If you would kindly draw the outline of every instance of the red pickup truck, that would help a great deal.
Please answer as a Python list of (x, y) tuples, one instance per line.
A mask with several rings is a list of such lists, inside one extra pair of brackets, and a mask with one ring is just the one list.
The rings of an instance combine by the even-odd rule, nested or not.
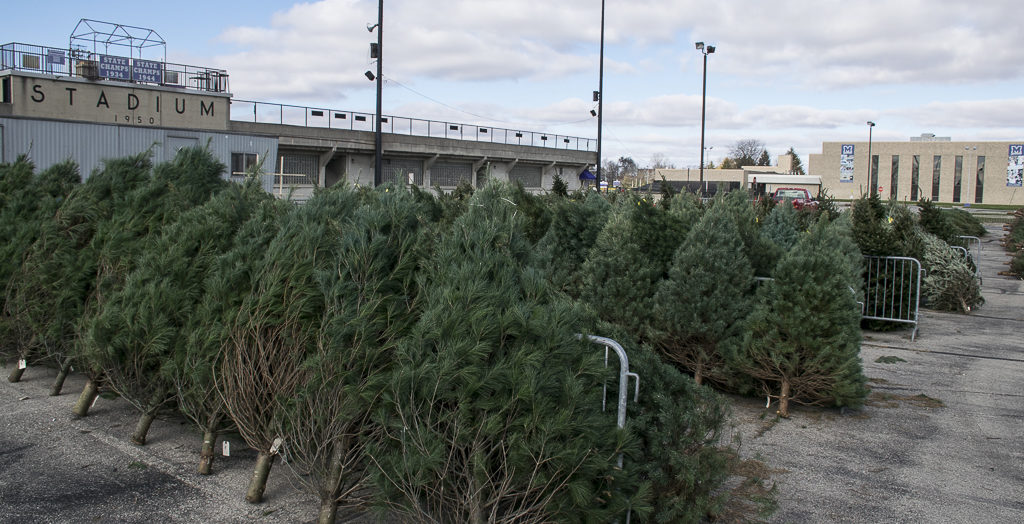
[(817, 201), (812, 198), (810, 194), (806, 189), (798, 188), (778, 188), (772, 195), (773, 200), (777, 203), (785, 201), (790, 201), (795, 209), (800, 210), (805, 208), (812, 209), (817, 209), (819, 205)]

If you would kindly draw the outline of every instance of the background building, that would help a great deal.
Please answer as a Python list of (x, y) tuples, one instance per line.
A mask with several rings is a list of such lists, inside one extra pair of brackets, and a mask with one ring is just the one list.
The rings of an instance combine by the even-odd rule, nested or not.
[(1021, 176), (1024, 169), (1024, 142), (953, 141), (949, 138), (926, 134), (902, 142), (871, 141), (868, 159), (869, 142), (824, 142), (821, 154), (809, 154), (808, 174), (820, 176), (823, 185), (836, 198), (853, 199), (875, 191), (884, 199), (892, 198), (903, 201), (915, 201), (923, 198), (942, 203), (1024, 205), (1024, 193), (1021, 186)]

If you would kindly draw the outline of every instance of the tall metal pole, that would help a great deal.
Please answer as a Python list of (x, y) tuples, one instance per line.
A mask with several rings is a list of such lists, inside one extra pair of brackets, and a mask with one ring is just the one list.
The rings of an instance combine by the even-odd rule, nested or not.
[(700, 164), (700, 178), (699, 176), (701, 196), (703, 196), (704, 189), (704, 152), (705, 130), (705, 116), (706, 94), (706, 83), (707, 61), (707, 52), (702, 52), (703, 56), (702, 108), (701, 123), (701, 141)]
[(377, 29), (378, 37), (378, 49), (376, 83), (376, 109), (375, 142), (375, 155), (374, 186), (379, 186), (382, 182), (383, 153), (382, 142), (382, 83), (383, 79), (382, 72), (383, 46), (383, 0), (379, 0), (378, 19)]
[(604, 48), (605, 24), (605, 0), (601, 1), (601, 19), (599, 73), (598, 108), (597, 154), (596, 179), (595, 178), (596, 188), (600, 191), (600, 186), (602, 175), (602, 135), (603, 113), (603, 101), (604, 97), (603, 82)]
[(869, 127), (869, 145), (867, 162), (868, 182), (868, 186), (872, 196), (877, 192), (877, 183), (872, 176), (872, 135), (875, 124), (873, 121), (868, 121), (867, 124)]

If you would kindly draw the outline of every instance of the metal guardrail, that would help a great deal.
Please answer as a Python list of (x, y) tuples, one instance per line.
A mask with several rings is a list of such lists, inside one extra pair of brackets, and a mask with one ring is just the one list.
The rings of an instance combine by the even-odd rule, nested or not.
[[(229, 92), (228, 74), (225, 70), (110, 55), (101, 55), (76, 49), (72, 50), (54, 47), (17, 43), (0, 44), (0, 70), (17, 70), (59, 76), (80, 77), (92, 80), (105, 79), (131, 83), (175, 87), (208, 92), (225, 93)], [(106, 69), (102, 61), (104, 56), (118, 63), (118, 74), (105, 73)]]
[(970, 260), (972, 260), (975, 267), (975, 275), (978, 279), (980, 285), (982, 281), (980, 267), (982, 246), (980, 238), (975, 236), (962, 235), (957, 238), (963, 240), (965, 244), (964, 248), (968, 255)]
[(865, 262), (865, 283), (863, 314), (861, 318), (902, 323), (908, 323), (913, 325), (911, 340), (915, 339), (918, 328), (921, 286), (924, 271), (919, 260), (909, 257), (864, 256)]
[[(406, 135), (495, 143), (509, 145), (518, 145), (582, 151), (596, 151), (597, 143), (595, 139), (461, 123), (382, 115), (382, 132)], [(322, 128), (373, 132), (376, 118), (375, 114), (315, 107), (233, 99), (231, 109), (231, 120), (245, 122), (280, 124)]]

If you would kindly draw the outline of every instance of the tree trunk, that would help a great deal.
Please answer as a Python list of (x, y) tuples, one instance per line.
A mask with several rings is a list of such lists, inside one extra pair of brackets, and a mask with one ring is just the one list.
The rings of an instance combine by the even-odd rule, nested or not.
[(694, 375), (694, 380), (697, 385), (703, 385), (703, 368), (702, 363), (698, 362), (695, 368)]
[(148, 432), (156, 416), (156, 409), (150, 409), (142, 414), (139, 419), (130, 440), (134, 444), (142, 446), (145, 445)]
[(82, 417), (87, 416), (88, 412), (99, 393), (98, 381), (94, 379), (90, 378), (87, 382), (73, 410), (74, 414)]
[(325, 486), (322, 490), (321, 497), (320, 511), (317, 519), (318, 524), (334, 524), (337, 514), (337, 503), (343, 470), (343, 463), (345, 451), (345, 447), (338, 443), (334, 444), (331, 459), (331, 470)]
[(273, 455), (266, 451), (260, 451), (257, 458), (257, 462), (245, 498), (250, 503), (258, 503), (262, 502), (264, 493), (266, 488), (266, 483), (270, 473), (276, 455)]
[(163, 389), (158, 389), (151, 398), (146, 410), (144, 411), (136, 425), (135, 430), (131, 437), (131, 442), (138, 445), (145, 445), (148, 432), (161, 404), (164, 402), (166, 394)]
[(8, 377), (8, 381), (12, 383), (16, 383), (20, 381), (25, 370), (24, 368), (20, 368), (16, 362), (15, 368), (11, 372)]
[(65, 381), (69, 373), (71, 365), (69, 359), (60, 364), (61, 366), (49, 393), (50, 396), (58, 396), (60, 395)]
[(790, 384), (788, 378), (782, 378), (781, 392), (779, 400), (779, 409), (778, 414), (784, 418), (789, 418), (789, 412), (788, 410), (789, 406)]
[(214, 450), (217, 436), (217, 432), (208, 427), (204, 433), (204, 437), (198, 471), (200, 475), (209, 475), (211, 472), (212, 466), (215, 456)]

